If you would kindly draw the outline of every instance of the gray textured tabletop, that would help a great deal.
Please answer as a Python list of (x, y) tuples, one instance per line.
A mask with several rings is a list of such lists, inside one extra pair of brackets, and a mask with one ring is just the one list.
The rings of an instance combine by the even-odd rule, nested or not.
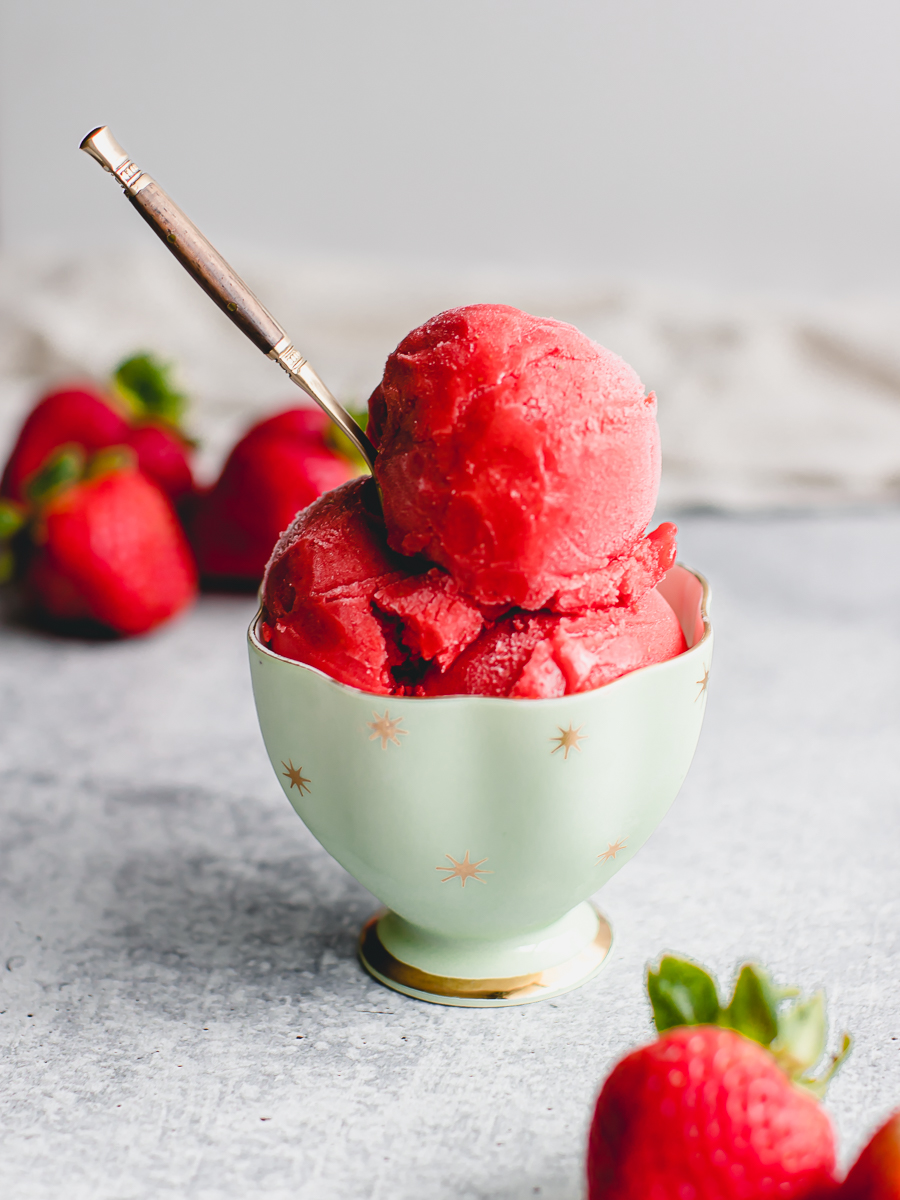
[(599, 895), (617, 937), (609, 963), (592, 983), (555, 1001), (498, 1010), (459, 1010), (409, 1000), (372, 983), (355, 962), (355, 932), (376, 902), (318, 847), (288, 806), (265, 758), (250, 693), (243, 633), (253, 608), (245, 599), (205, 597), (187, 618), (149, 639), (95, 645), (63, 641), (7, 624), (0, 633), (0, 1190), (16, 1200), (143, 1200), (147, 1198), (321, 1200), (456, 1198), (574, 1200), (581, 1195), (584, 1144), (593, 1099), (612, 1062), (651, 1033), (641, 974), (648, 961), (670, 948), (704, 961), (727, 983), (744, 957), (766, 962), (781, 981), (827, 990), (833, 1031), (852, 1029), (856, 1049), (828, 1094), (845, 1159), (900, 1097), (900, 788), (898, 688), (900, 669), (900, 512), (885, 510), (825, 517), (682, 518), (681, 557), (711, 578), (717, 643), (706, 725), (683, 792), (649, 844)]

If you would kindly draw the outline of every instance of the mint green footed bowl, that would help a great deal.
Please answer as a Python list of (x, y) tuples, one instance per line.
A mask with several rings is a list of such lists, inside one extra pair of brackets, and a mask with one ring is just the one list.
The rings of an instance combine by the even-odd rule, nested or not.
[(400, 698), (370, 694), (336, 682), (318, 670), (273, 653), (257, 638), (255, 618), (249, 632), (251, 675), (261, 729), (271, 762), (292, 806), (319, 842), (387, 908), (367, 922), (360, 936), (360, 957), (368, 972), (390, 987), (421, 999), (452, 1005), (489, 1006), (526, 1003), (562, 993), (585, 982), (601, 967), (612, 940), (605, 920), (587, 900), (641, 848), (673, 802), (690, 765), (701, 728), (712, 649), (707, 586), (703, 578), (679, 564), (658, 585), (683, 627), (689, 650), (674, 659), (640, 669), (596, 690), (552, 700), (519, 700), (478, 697)]

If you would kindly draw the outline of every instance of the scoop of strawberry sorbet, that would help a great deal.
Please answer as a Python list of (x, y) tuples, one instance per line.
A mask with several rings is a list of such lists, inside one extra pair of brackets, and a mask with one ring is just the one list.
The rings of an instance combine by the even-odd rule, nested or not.
[(517, 612), (498, 620), (457, 657), (446, 673), (433, 668), (427, 672), (417, 692), (423, 695), (475, 695), (520, 698), (552, 698), (598, 688), (633, 670), (675, 657), (687, 648), (684, 635), (672, 609), (656, 589), (652, 589), (635, 605), (571, 616)]
[(509, 696), (515, 698), (546, 698), (594, 689), (634, 669), (670, 658), (685, 650), (685, 641), (674, 612), (654, 587), (634, 604), (570, 615), (516, 610), (500, 616), (487, 614), (459, 589), (449, 573), (425, 560), (398, 555), (389, 548), (373, 481), (357, 479), (321, 497), (299, 515), (277, 544), (264, 578), (261, 637), (274, 652), (318, 668), (340, 682), (377, 694)]
[(425, 561), (401, 556), (388, 548), (376, 490), (371, 479), (356, 479), (326, 494), (298, 514), (273, 551), (263, 583), (262, 639), (277, 653), (318, 668), (343, 683), (381, 694), (409, 691), (430, 661), (447, 666), (481, 632), (484, 617), (472, 602), (459, 594), (451, 578)]
[(638, 376), (621, 358), (592, 342), (573, 326), (499, 305), (476, 305), (443, 312), (409, 334), (388, 358), (383, 379), (369, 400), (369, 432), (378, 452), (375, 474), (382, 492), (389, 545), (403, 554), (421, 554), (446, 569), (460, 588), (482, 606), (571, 611), (630, 604), (654, 586), (674, 562), (674, 527), (666, 524), (644, 538), (659, 486), (660, 458), (655, 395), (646, 395)]
[(262, 639), (277, 653), (317, 667), (339, 681), (375, 693), (427, 696), (466, 695), (543, 698), (590, 690), (631, 671), (673, 657), (686, 648), (676, 616), (655, 587), (674, 561), (676, 529), (668, 523), (645, 535), (660, 479), (656, 404), (627, 364), (568, 325), (491, 304), (444, 312), (407, 336), (388, 360), (382, 382), (370, 398), (370, 432), (377, 449), (374, 480), (354, 480), (321, 497), (298, 515), (275, 547), (263, 584)]

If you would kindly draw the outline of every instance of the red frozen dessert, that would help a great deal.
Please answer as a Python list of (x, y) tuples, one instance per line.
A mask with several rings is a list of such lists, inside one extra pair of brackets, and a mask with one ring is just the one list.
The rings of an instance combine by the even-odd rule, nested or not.
[(622, 607), (571, 616), (520, 612), (504, 617), (486, 631), (456, 659), (446, 672), (432, 668), (422, 680), (423, 695), (463, 694), (523, 698), (550, 698), (595, 689), (633, 670), (674, 657), (687, 649), (684, 635), (672, 609), (658, 591), (652, 589), (632, 607)]
[(569, 611), (631, 603), (661, 579), (674, 559), (674, 528), (666, 524), (649, 541), (643, 535), (654, 508), (661, 470), (655, 395), (646, 395), (637, 374), (618, 356), (596, 345), (572, 326), (499, 305), (477, 305), (441, 313), (407, 336), (388, 359), (382, 381), (370, 399), (369, 433), (378, 451), (375, 474), (382, 491), (389, 544), (404, 554), (421, 554), (446, 568), (461, 587), (480, 604)]
[(436, 696), (460, 694), (539, 699), (591, 690), (635, 669), (673, 657), (687, 648), (678, 620), (655, 586), (674, 562), (676, 528), (668, 523), (645, 535), (658, 487), (659, 451), (654, 401), (628, 366), (568, 325), (532, 317), (508, 307), (481, 305), (443, 313), (409, 335), (389, 358), (383, 380), (370, 400), (370, 430), (378, 450), (375, 471), (382, 502), (372, 480), (357, 480), (334, 489), (301, 512), (277, 544), (264, 576), (261, 636), (274, 652), (319, 668), (341, 682), (381, 694)]
[(377, 495), (370, 479), (357, 479), (323, 496), (303, 511), (279, 539), (265, 574), (262, 636), (274, 652), (319, 668), (338, 680), (371, 692), (390, 693), (396, 685), (390, 670), (403, 660), (395, 645), (389, 622), (372, 609), (375, 590), (406, 578), (408, 562), (387, 547)]

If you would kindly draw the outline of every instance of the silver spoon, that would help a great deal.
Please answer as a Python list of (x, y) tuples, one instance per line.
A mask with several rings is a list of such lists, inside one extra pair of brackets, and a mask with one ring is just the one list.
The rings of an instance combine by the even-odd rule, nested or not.
[(377, 452), (365, 433), (333, 395), (310, 365), (295, 348), (283, 329), (211, 244), (150, 176), (135, 165), (105, 126), (92, 130), (79, 146), (118, 179), (131, 203), (179, 261), (225, 314), (255, 345), (284, 369), (294, 383), (306, 392), (352, 441), (372, 471)]

